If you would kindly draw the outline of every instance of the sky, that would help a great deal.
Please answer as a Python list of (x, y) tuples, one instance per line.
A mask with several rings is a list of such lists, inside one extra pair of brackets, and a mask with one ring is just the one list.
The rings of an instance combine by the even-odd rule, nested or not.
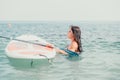
[(52, 21), (60, 21), (58, 20), (62, 21), (66, 20), (71, 21), (120, 21), (120, 0), (0, 0), (0, 21), (12, 20), (15, 21), (23, 21), (27, 20), (32, 21), (39, 21), (43, 20)]

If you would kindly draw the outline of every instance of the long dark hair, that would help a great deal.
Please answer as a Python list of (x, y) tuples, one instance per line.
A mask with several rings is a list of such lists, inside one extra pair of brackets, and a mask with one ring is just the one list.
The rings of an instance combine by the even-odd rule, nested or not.
[(78, 51), (81, 53), (83, 50), (82, 49), (81, 36), (81, 31), (79, 27), (77, 26), (75, 26), (71, 25), (70, 27), (73, 33), (74, 38), (78, 45)]

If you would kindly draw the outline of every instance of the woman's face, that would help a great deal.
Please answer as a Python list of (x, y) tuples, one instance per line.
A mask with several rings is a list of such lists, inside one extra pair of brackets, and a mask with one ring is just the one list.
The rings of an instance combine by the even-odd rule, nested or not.
[(73, 37), (73, 33), (71, 29), (72, 28), (70, 28), (67, 34), (67, 35), (69, 39), (73, 39), (74, 35)]

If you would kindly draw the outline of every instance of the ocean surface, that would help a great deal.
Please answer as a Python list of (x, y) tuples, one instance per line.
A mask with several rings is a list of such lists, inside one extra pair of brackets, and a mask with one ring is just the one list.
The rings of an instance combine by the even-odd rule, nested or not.
[(89, 22), (85, 21), (75, 22), (57, 22), (47, 21), (27, 22), (22, 22), (12, 21), (10, 22), (0, 22), (0, 35), (8, 37), (12, 37), (14, 38), (23, 34), (32, 34), (40, 37), (60, 48), (63, 48), (70, 43), (70, 42), (66, 35), (69, 29), (70, 24), (71, 25), (76, 25), (80, 27), (82, 34), (82, 42), (83, 50), (84, 50), (81, 55), (80, 54), (81, 59), (75, 60), (70, 60), (64, 56), (60, 54), (57, 54), (55, 58), (53, 59), (52, 64), (47, 65), (43, 65), (36, 67), (31, 67), (27, 68), (21, 67), (18, 68), (10, 64), (10, 62), (7, 57), (5, 53), (5, 49), (10, 40), (7, 40), (0, 38), (0, 80), (120, 80), (120, 22)]

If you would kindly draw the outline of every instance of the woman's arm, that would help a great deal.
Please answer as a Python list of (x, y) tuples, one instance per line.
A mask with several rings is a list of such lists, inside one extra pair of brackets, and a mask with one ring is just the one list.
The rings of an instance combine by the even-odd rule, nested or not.
[(48, 43), (46, 46), (52, 48), (54, 48), (55, 49), (57, 53), (59, 53), (67, 55), (68, 53), (65, 52), (65, 51), (55, 47), (53, 44)]
[(69, 53), (67, 53), (63, 50), (56, 48), (55, 49), (57, 53), (59, 53), (67, 55)]

